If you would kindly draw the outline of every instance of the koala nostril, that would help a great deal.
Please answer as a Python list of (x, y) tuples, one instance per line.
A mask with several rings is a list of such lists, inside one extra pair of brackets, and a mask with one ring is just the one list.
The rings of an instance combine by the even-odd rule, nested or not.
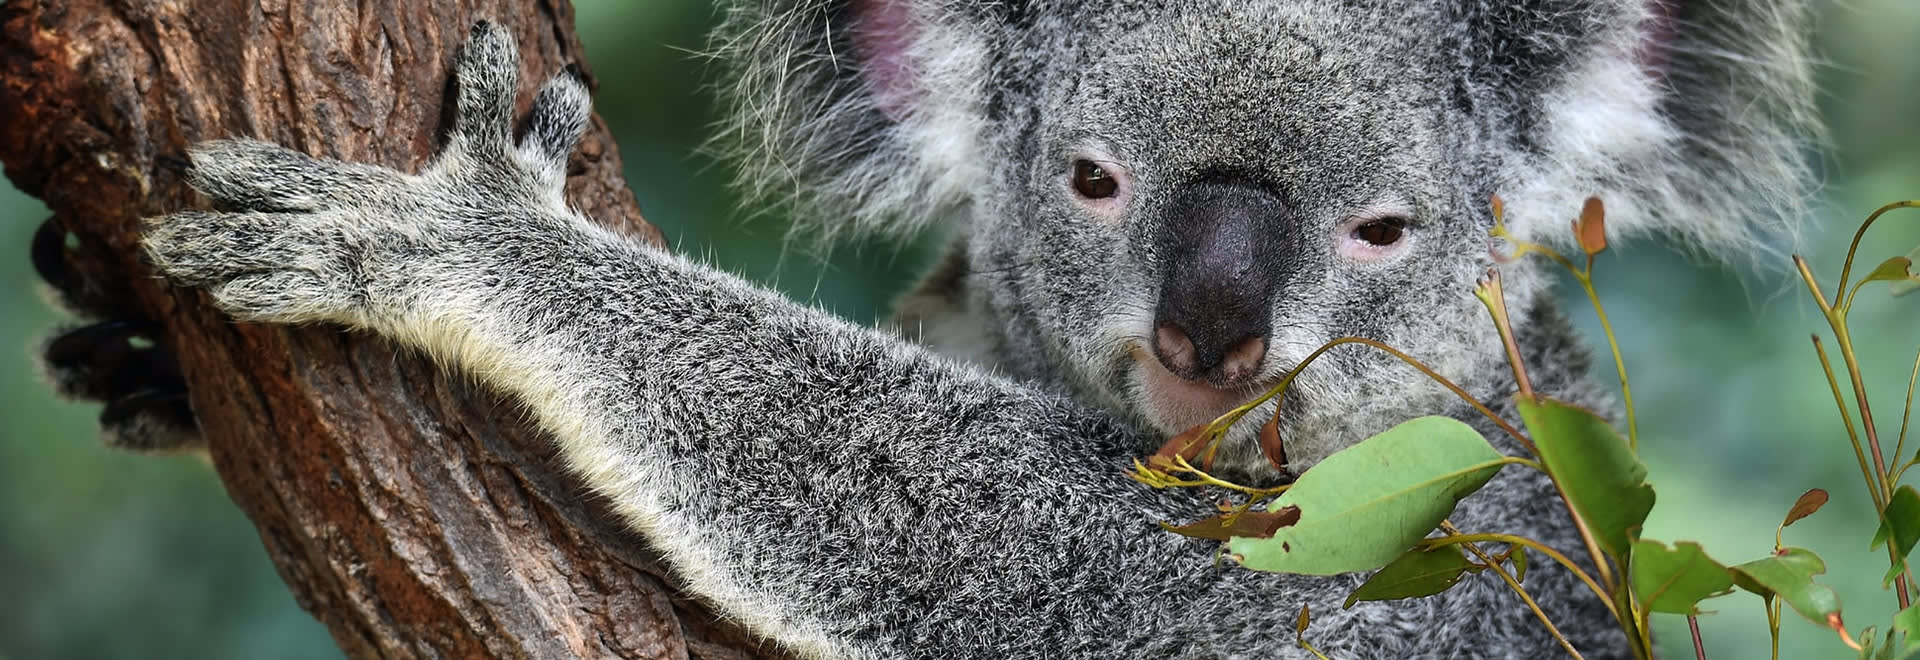
[(1179, 322), (1163, 321), (1157, 327), (1154, 339), (1154, 355), (1166, 369), (1184, 380), (1195, 381), (1204, 380), (1221, 387), (1242, 384), (1258, 375), (1268, 348), (1267, 339), (1262, 335), (1247, 335), (1230, 344), (1207, 340), (1203, 335), (1199, 344)]
[(1256, 376), (1260, 371), (1260, 366), (1267, 351), (1267, 342), (1264, 337), (1249, 336), (1227, 349), (1219, 368), (1221, 384), (1239, 384)]
[(1195, 347), (1188, 335), (1181, 327), (1171, 322), (1159, 324), (1155, 337), (1155, 353), (1160, 362), (1170, 371), (1179, 376), (1190, 379), (1194, 371)]
[(1153, 354), (1168, 371), (1186, 381), (1206, 381), (1216, 387), (1243, 385), (1259, 375), (1268, 349), (1267, 337), (1263, 334), (1246, 334), (1231, 343), (1211, 338), (1207, 335), (1193, 336), (1177, 321), (1165, 320), (1157, 325), (1153, 341)]

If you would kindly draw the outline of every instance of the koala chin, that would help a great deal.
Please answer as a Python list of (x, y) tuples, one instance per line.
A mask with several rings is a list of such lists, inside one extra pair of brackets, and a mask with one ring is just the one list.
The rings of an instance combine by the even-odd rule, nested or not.
[[(1267, 575), (1221, 565), (1219, 544), (1167, 534), (1155, 523), (1207, 516), (1213, 493), (1153, 491), (1122, 476), (1134, 457), (1256, 395), (1326, 342), (1349, 335), (1382, 341), (1421, 359), (1483, 401), (1506, 402), (1513, 389), (1499, 342), (1471, 290), (1489, 269), (1499, 269), (1535, 388), (1593, 407), (1610, 405), (1584, 375), (1589, 355), (1553, 306), (1542, 265), (1497, 258), (1488, 199), (1505, 198), (1508, 228), (1525, 240), (1556, 242), (1586, 196), (1605, 198), (1616, 235), (1656, 232), (1720, 249), (1787, 232), (1808, 186), (1802, 146), (1816, 137), (1805, 53), (1806, 7), (1793, 0), (1294, 1), (1290, 0), (767, 0), (730, 4), (715, 47), (726, 67), (727, 131), (747, 192), (794, 209), (818, 236), (944, 228), (953, 240), (927, 280), (900, 302), (895, 333), (862, 328), (592, 224), (564, 199), (565, 161), (589, 113), (586, 89), (564, 74), (542, 88), (522, 139), (512, 138), (516, 49), (500, 30), (479, 25), (456, 63), (458, 110), (444, 153), (417, 174), (325, 160), (243, 139), (195, 148), (188, 178), (225, 211), (185, 211), (153, 222), (144, 245), (157, 270), (244, 320), (348, 325), (415, 347), (518, 398), (555, 438), (561, 456), (683, 575), (688, 590), (775, 643), (807, 658), (1294, 658), (1306, 655), (1283, 630), (1293, 613), (1312, 607), (1316, 647), (1337, 658), (1539, 658), (1562, 652), (1503, 583), (1482, 574), (1430, 599), (1339, 607), (1361, 576)], [(1279, 411), (1291, 471), (1415, 415), (1444, 414), (1485, 424), (1451, 395), (1399, 361), (1363, 346), (1341, 346), (1306, 370)], [(1462, 529), (1518, 532), (1558, 547), (1579, 547), (1579, 536), (1539, 473), (1509, 469), (1451, 516)], [(1527, 588), (1586, 658), (1630, 655), (1605, 605), (1552, 562), (1536, 561)], [(1266, 479), (1286, 478), (1237, 435), (1220, 458), (1222, 469)]]

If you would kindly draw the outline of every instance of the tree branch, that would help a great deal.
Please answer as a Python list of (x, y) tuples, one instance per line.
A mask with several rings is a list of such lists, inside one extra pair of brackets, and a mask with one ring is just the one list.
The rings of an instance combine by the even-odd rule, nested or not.
[[(443, 121), (450, 59), (475, 19), (491, 18), (513, 30), (523, 49), (523, 106), (542, 79), (569, 63), (586, 65), (564, 0), (229, 2), (210, 0), (8, 0), (0, 9), (0, 161), (19, 188), (46, 201), (59, 225), (79, 241), (65, 262), (81, 279), (127, 290), (133, 314), (158, 320), (190, 386), (192, 406), (229, 494), (255, 523), (274, 563), (302, 606), (326, 624), (339, 644), (354, 658), (744, 658), (779, 657), (672, 590), (657, 558), (556, 463), (546, 438), (523, 422), (514, 405), (381, 340), (338, 330), (237, 324), (210, 309), (200, 294), (167, 288), (138, 262), (139, 219), (201, 204), (162, 162), (199, 140), (243, 136), (278, 142), (318, 155), (415, 169), (433, 154)], [(597, 117), (576, 158), (568, 189), (575, 204), (590, 216), (657, 240), (622, 181), (619, 156)]]

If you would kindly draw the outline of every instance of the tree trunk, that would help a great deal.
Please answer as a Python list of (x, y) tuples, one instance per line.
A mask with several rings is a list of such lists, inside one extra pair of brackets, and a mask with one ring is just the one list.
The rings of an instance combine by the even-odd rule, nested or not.
[[(566, 0), (356, 0), (7, 0), (0, 4), (0, 159), (19, 188), (44, 200), (79, 243), (66, 260), (83, 277), (128, 288), (138, 311), (166, 327), (164, 343), (179, 359), (212, 459), (230, 495), (254, 522), (274, 563), (302, 606), (326, 624), (347, 655), (357, 658), (750, 658), (778, 656), (673, 591), (657, 557), (558, 465), (546, 437), (528, 426), (515, 404), (375, 337), (328, 328), (237, 324), (212, 310), (198, 293), (169, 288), (138, 262), (139, 219), (193, 206), (198, 202), (177, 175), (158, 165), (196, 141), (241, 135), (281, 143), (318, 155), (416, 170), (433, 154), (445, 112), (450, 59), (477, 18), (499, 21), (518, 37), (523, 53), (523, 106), (539, 83), (568, 63), (585, 64)], [(621, 179), (620, 157), (597, 117), (576, 157), (568, 188), (573, 202), (589, 216), (656, 238)]]

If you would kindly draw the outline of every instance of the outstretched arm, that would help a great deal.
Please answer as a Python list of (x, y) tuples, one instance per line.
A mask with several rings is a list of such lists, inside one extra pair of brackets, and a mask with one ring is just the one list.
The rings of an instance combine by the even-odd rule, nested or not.
[(458, 65), (460, 109), (445, 152), (419, 175), (321, 160), (262, 143), (239, 141), (206, 144), (193, 153), (193, 183), (228, 212), (185, 212), (157, 221), (146, 241), (154, 265), (180, 283), (206, 288), (220, 307), (243, 319), (283, 323), (331, 322), (367, 329), (421, 349), (519, 398), (558, 441), (564, 460), (670, 559), (692, 590), (772, 639), (814, 657), (1285, 657), (1298, 652), (1284, 626), (1304, 603), (1322, 613), (1322, 647), (1403, 658), (1493, 643), (1522, 657), (1553, 647), (1493, 586), (1466, 588), (1439, 600), (1334, 610), (1356, 580), (1267, 575), (1216, 567), (1214, 545), (1164, 533), (1154, 521), (1198, 517), (1211, 506), (1190, 493), (1151, 492), (1120, 474), (1140, 439), (1104, 415), (939, 358), (599, 228), (568, 208), (562, 195), (564, 163), (587, 115), (587, 92), (569, 76), (549, 81), (536, 100), (527, 135), (516, 145), (509, 134), (518, 61), (506, 36), (481, 25)]

